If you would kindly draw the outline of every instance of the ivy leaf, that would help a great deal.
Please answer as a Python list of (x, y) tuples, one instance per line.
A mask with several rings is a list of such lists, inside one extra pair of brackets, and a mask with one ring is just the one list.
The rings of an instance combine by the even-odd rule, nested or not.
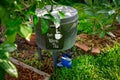
[[(17, 18), (13, 19), (9, 19), (9, 22), (6, 23), (6, 27), (12, 29), (14, 29), (15, 31), (15, 29), (18, 30), (18, 26), (22, 23), (22, 20), (20, 18)], [(13, 27), (14, 27), (15, 28), (13, 28)]]
[(58, 13), (60, 17), (64, 18), (65, 16), (64, 12), (60, 11), (58, 12), (60, 13)]
[(119, 0), (113, 0), (114, 3), (116, 7), (119, 7)]
[(120, 16), (119, 14), (116, 18), (116, 19), (120, 25)]
[(17, 48), (16, 44), (10, 43), (5, 43), (1, 45), (0, 46), (0, 51), (3, 50), (1, 51), (13, 52), (16, 48), (17, 50)]
[(15, 42), (16, 36), (16, 34), (18, 33), (14, 32), (10, 35), (10, 33), (8, 37), (7, 35), (7, 40), (5, 42), (11, 43)]
[(12, 76), (17, 78), (18, 76), (17, 70), (15, 66), (8, 60), (0, 59), (0, 66), (8, 73)]
[(48, 30), (49, 28), (49, 24), (47, 20), (42, 18), (41, 19), (41, 31), (40, 29), (41, 33), (41, 34), (45, 34)]
[(2, 59), (9, 60), (10, 56), (11, 55), (7, 52), (2, 50), (0, 50), (0, 54), (3, 54), (1, 55), (0, 55), (0, 59)]
[[(56, 28), (58, 28), (60, 25), (60, 16), (55, 16), (55, 17), (50, 14), (46, 14), (43, 16), (46, 16), (49, 20), (53, 22)], [(47, 30), (49, 26), (49, 24), (46, 24), (46, 30), (47, 32)], [(63, 14), (64, 15), (61, 11), (61, 14), (64, 18)], [(42, 21), (47, 23), (49, 21)], [(44, 30), (42, 30), (44, 31), (46, 31)], [(45, 33), (46, 33), (46, 32), (45, 32)]]
[(19, 34), (23, 37), (27, 39), (25, 40), (28, 40), (29, 42), (30, 38), (30, 37), (32, 33), (32, 28), (25, 25), (21, 25)]
[(51, 20), (53, 23), (55, 21), (54, 17), (50, 14), (45, 14), (44, 16)]

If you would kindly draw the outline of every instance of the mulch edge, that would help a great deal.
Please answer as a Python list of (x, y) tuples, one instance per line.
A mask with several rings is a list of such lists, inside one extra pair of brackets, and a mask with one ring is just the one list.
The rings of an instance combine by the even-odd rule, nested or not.
[(26, 68), (31, 70), (39, 74), (44, 76), (46, 78), (43, 80), (49, 80), (50, 76), (50, 75), (42, 71), (35, 68), (24, 63), (15, 59), (11, 57), (10, 59), (14, 64), (19, 65), (24, 67), (22, 68)]

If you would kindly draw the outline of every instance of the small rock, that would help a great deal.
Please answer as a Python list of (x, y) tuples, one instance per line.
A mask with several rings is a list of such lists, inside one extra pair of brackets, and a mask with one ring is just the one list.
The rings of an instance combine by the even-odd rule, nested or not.
[(99, 54), (100, 54), (100, 48), (99, 47), (97, 48), (92, 48), (91, 53), (96, 54), (94, 55)]
[(81, 49), (86, 52), (90, 49), (89, 48), (88, 46), (84, 44), (76, 43), (75, 45)]

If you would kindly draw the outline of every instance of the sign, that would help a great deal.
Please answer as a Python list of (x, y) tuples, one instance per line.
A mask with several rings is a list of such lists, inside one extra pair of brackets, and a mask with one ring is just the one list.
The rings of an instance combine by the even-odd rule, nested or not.
[(49, 49), (62, 49), (64, 45), (64, 38), (63, 33), (61, 29), (61, 27), (57, 28), (53, 27), (49, 27), (49, 29), (46, 35), (46, 48)]

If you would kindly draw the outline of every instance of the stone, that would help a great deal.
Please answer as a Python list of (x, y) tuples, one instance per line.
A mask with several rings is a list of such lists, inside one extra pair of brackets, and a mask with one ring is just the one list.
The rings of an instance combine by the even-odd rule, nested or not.
[(81, 49), (86, 52), (90, 49), (89, 48), (88, 46), (84, 44), (76, 43), (75, 45)]
[(100, 54), (100, 48), (98, 47), (96, 48), (92, 48), (91, 53), (95, 55), (98, 54)]

